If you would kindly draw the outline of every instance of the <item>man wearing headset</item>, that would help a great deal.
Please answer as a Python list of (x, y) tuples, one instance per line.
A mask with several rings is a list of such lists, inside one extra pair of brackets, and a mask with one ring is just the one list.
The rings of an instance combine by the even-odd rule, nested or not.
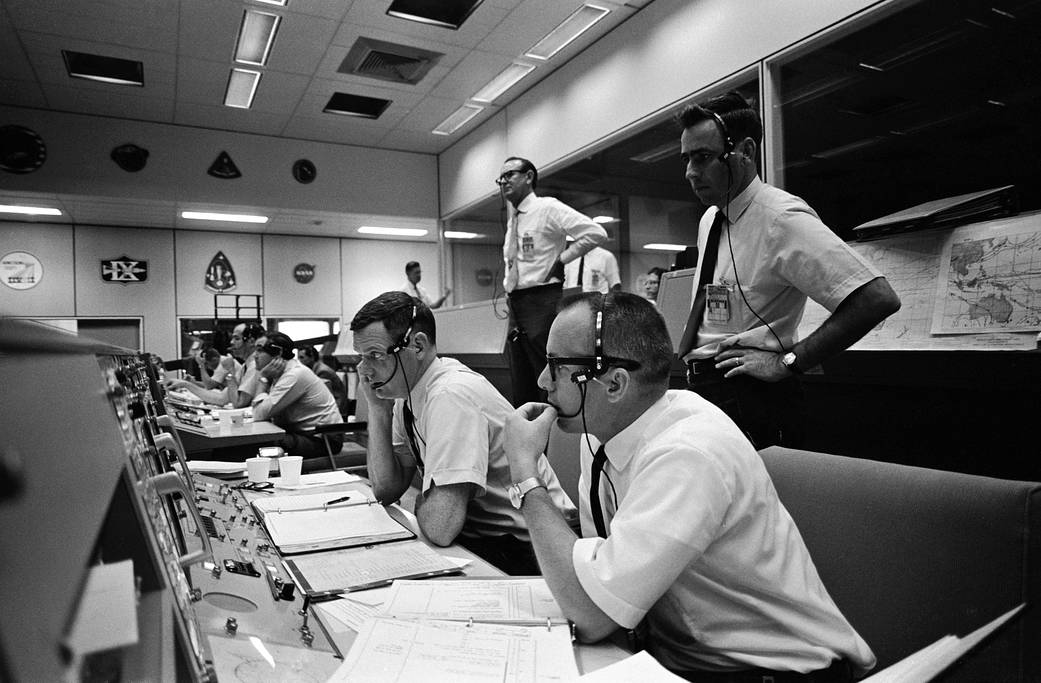
[[(546, 338), (562, 294), (564, 265), (579, 258), (608, 239), (603, 227), (555, 198), (535, 195), (539, 173), (530, 160), (510, 156), (503, 163), (497, 182), (504, 201), (510, 208), (503, 249), (504, 261), (504, 287), (507, 294), (511, 330), (508, 344), (514, 405), (542, 398), (536, 379), (544, 364)], [(575, 240), (568, 245), (567, 237)]]
[[(320, 438), (301, 432), (321, 425), (341, 423), (342, 419), (333, 396), (326, 383), (304, 364), (294, 358), (294, 341), (285, 334), (280, 332), (270, 332), (256, 340), (255, 350), (258, 392), (252, 400), (253, 421), (271, 421), (287, 431), (278, 444), (289, 454), (306, 458), (327, 456), (325, 442)], [(328, 435), (328, 442), (334, 454), (342, 448), (342, 435)]]
[[(734, 91), (700, 105), (688, 105), (678, 115), (685, 175), (699, 201), (707, 207), (698, 230), (699, 260), (692, 309), (677, 352), (687, 365), (690, 388), (720, 406), (744, 430), (758, 449), (774, 444), (801, 446), (804, 424), (802, 392), (796, 376), (841, 352), (901, 307), (898, 297), (881, 273), (850, 248), (822, 222), (812, 208), (797, 197), (765, 183), (758, 177), (756, 161), (762, 139), (762, 126), (758, 112)], [(813, 333), (798, 342), (795, 335), (808, 297), (827, 308), (832, 315)]]
[[(351, 321), (355, 352), (360, 355), (359, 386), (369, 404), (367, 470), (376, 496), (384, 505), (397, 501), (412, 483), (417, 471), (422, 479), (414, 510), (426, 539), (442, 547), (457, 542), (512, 575), (540, 574), (523, 516), (508, 497), (509, 469), (502, 447), (502, 429), (513, 407), (487, 380), (454, 359), (437, 357), (435, 318), (423, 302), (402, 292), (387, 292), (366, 303)], [(549, 487), (551, 504), (560, 514), (575, 518), (577, 511), (560, 486), (544, 455), (539, 456), (533, 466)]]
[[(793, 520), (780, 501), (760, 457), (734, 423), (715, 406), (692, 392), (668, 389), (673, 348), (663, 319), (651, 302), (631, 293), (582, 294), (564, 301), (549, 333), (547, 366), (538, 380), (548, 394), (549, 405), (530, 402), (507, 419), (505, 451), (542, 573), (565, 615), (575, 623), (581, 641), (599, 641), (618, 629), (642, 630), (647, 649), (667, 668), (692, 681), (783, 681), (846, 682), (875, 664), (873, 653), (831, 600)], [(583, 434), (579, 502), (582, 536), (578, 537), (552, 504), (535, 465), (555, 421), (566, 432)]]

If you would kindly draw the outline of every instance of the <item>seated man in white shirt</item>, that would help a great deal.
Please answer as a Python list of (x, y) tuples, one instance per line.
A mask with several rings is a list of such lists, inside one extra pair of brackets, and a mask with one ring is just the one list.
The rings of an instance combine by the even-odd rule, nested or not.
[(200, 372), (203, 378), (203, 385), (187, 379), (168, 379), (164, 383), (168, 389), (181, 389), (191, 393), (205, 402), (214, 405), (223, 406), (234, 401), (226, 387), (231, 376), (241, 377), (243, 366), (230, 355), (222, 356), (214, 346), (207, 346), (201, 352)]
[[(645, 628), (646, 647), (665, 667), (692, 681), (849, 681), (875, 664), (874, 655), (830, 598), (796, 526), (779, 499), (761, 459), (737, 426), (719, 409), (693, 392), (667, 390), (674, 352), (664, 321), (651, 302), (632, 293), (584, 294), (564, 301), (549, 333), (547, 366), (539, 382), (548, 392), (549, 404), (526, 403), (507, 419), (505, 447), (540, 566), (552, 592), (583, 641), (598, 641), (618, 629)], [(580, 507), (583, 537), (579, 538), (555, 509), (534, 467), (555, 420), (564, 431), (582, 433)]]
[[(426, 304), (402, 292), (387, 292), (366, 303), (351, 321), (355, 351), (362, 359), (358, 366), (359, 388), (368, 404), (368, 472), (376, 497), (386, 505), (397, 501), (412, 483), (417, 471), (422, 479), (414, 510), (422, 531), (429, 541), (441, 546), (457, 542), (512, 575), (539, 574), (523, 517), (508, 497), (509, 470), (502, 448), (502, 429), (513, 406), (487, 380), (454, 359), (437, 357), (435, 319)], [(547, 501), (562, 518), (575, 517), (577, 511), (561, 488), (544, 455), (540, 454), (530, 464), (547, 485)]]
[[(287, 431), (279, 443), (288, 454), (306, 458), (328, 455), (322, 438), (301, 432), (321, 425), (341, 423), (342, 419), (332, 394), (324, 381), (308, 368), (294, 358), (294, 341), (282, 332), (270, 332), (256, 341), (256, 362), (259, 390), (252, 402), (253, 421), (270, 421)], [(329, 435), (329, 441), (334, 454), (342, 447), (342, 435)]]

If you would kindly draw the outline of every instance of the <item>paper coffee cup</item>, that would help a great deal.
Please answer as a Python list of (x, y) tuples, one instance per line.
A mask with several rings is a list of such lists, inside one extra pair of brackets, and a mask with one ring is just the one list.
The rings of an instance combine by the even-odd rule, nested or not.
[(270, 463), (269, 459), (261, 457), (253, 457), (246, 460), (248, 478), (249, 482), (260, 483), (268, 480), (270, 468)]
[(278, 459), (281, 476), (281, 484), (288, 486), (299, 486), (302, 466), (302, 456), (284, 456)]

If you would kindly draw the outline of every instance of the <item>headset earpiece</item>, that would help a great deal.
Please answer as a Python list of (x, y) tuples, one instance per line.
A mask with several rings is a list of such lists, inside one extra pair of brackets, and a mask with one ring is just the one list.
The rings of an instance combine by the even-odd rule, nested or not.
[(415, 322), (416, 321), (417, 309), (413, 304), (411, 318), (408, 327), (402, 336), (397, 342), (387, 349), (388, 355), (392, 355), (397, 354), (404, 349), (408, 347)]
[(724, 150), (722, 154), (718, 157), (719, 161), (724, 162), (734, 153), (735, 145), (727, 127), (721, 116), (715, 112), (709, 110), (705, 110), (713, 117), (720, 131), (723, 141)]

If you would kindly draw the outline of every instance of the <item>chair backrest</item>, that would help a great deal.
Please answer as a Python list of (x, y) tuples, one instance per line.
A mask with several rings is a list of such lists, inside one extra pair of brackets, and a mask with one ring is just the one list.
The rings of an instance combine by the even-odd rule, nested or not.
[(1025, 601), (1027, 609), (950, 671), (943, 681), (1041, 681), (1041, 506), (1041, 483), (1003, 480), (876, 461), (771, 447), (760, 452), (779, 495), (799, 528), (824, 583), (837, 605), (875, 652), (880, 670), (947, 634), (964, 635)]

